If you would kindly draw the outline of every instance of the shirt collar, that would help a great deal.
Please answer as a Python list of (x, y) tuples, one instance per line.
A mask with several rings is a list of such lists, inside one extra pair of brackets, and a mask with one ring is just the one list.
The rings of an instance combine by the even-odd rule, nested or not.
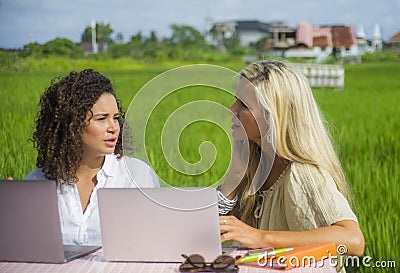
[(114, 154), (106, 154), (105, 157), (103, 165), (100, 170), (101, 171), (103, 171), (106, 176), (113, 176), (113, 172), (112, 171), (114, 167), (115, 159), (116, 155)]

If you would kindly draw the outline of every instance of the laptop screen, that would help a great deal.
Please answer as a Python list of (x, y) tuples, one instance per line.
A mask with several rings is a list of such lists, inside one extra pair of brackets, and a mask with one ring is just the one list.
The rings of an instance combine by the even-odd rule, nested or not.
[(27, 180), (13, 181), (6, 181), (2, 180), (0, 183), (0, 219), (2, 219), (0, 226), (0, 260), (36, 262), (63, 262), (64, 256), (57, 203), (56, 186), (55, 182), (51, 181), (31, 181)]
[(216, 192), (214, 188), (180, 188), (166, 187), (164, 188), (138, 189), (126, 189), (104, 188), (98, 191), (99, 205), (104, 257), (108, 260), (115, 261), (182, 262), (182, 254), (191, 254), (196, 253), (201, 254), (209, 261), (221, 254), (221, 246)]

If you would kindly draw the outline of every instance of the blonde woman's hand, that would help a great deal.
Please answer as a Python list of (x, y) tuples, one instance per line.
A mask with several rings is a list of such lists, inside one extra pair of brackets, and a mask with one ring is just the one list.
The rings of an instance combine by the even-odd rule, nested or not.
[(221, 186), (221, 191), (227, 198), (232, 199), (235, 195), (237, 191), (241, 181), (242, 181), (246, 171), (248, 162), (249, 154), (249, 146), (247, 141), (235, 141), (234, 144), (230, 168), (226, 176), (225, 177), (224, 182)]
[(265, 231), (259, 230), (252, 227), (246, 224), (233, 216), (220, 216), (220, 221), (221, 241), (223, 242), (229, 240), (234, 240), (247, 247), (252, 248), (269, 247), (263, 240), (264, 236), (263, 235)]
[(244, 175), (247, 166), (249, 154), (249, 145), (248, 141), (235, 141), (234, 144), (232, 156), (231, 161), (231, 165), (230, 170), (233, 174), (240, 175)]

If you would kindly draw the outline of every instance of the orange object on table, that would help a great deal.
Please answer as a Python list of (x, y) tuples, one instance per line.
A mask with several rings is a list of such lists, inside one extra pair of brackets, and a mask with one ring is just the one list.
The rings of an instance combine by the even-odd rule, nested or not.
[(257, 261), (253, 262), (239, 262), (238, 265), (245, 266), (265, 267), (274, 269), (285, 270), (297, 267), (302, 267), (306, 266), (313, 267), (313, 266), (317, 267), (323, 265), (324, 260), (328, 259), (332, 257), (336, 257), (336, 245), (333, 243), (325, 243), (321, 244), (317, 244), (295, 247), (293, 247), (293, 250), (286, 252), (282, 254), (274, 255), (269, 255), (268, 252), (260, 252)]

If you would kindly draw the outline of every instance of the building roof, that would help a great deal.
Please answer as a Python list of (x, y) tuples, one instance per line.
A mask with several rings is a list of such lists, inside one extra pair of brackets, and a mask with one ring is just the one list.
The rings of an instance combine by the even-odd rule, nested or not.
[(239, 31), (243, 31), (250, 30), (254, 31), (254, 30), (267, 33), (269, 32), (270, 26), (269, 24), (260, 22), (255, 20), (251, 21), (237, 21), (237, 30)]
[(314, 47), (318, 46), (324, 48), (330, 46), (328, 47), (332, 47), (332, 40), (331, 29), (328, 27), (313, 27), (312, 30), (311, 34), (312, 32), (313, 42), (312, 47)]
[[(93, 51), (92, 47), (92, 43), (88, 42), (82, 42), (78, 44), (76, 44), (82, 47), (84, 49), (85, 53), (92, 53)], [(107, 47), (106, 43), (104, 42), (97, 42), (98, 50), (98, 52), (105, 52)]]
[(331, 26), (332, 40), (334, 49), (335, 48), (342, 47), (349, 48), (353, 45), (357, 45), (356, 37), (352, 26)]
[(311, 26), (310, 24), (303, 22), (299, 22), (296, 35), (296, 40), (297, 44), (303, 44), (310, 48), (318, 46), (321, 47), (326, 47), (328, 46), (334, 48), (342, 47), (349, 48), (353, 45), (357, 45), (356, 37), (352, 26)]
[(392, 42), (399, 42), (400, 40), (400, 32), (397, 32), (397, 33), (390, 37), (389, 41)]
[(326, 36), (321, 36), (317, 37), (313, 37), (313, 46), (318, 46), (322, 48), (325, 48), (329, 46), (329, 42), (330, 42)]
[(296, 34), (296, 40), (297, 44), (303, 44), (307, 46), (309, 48), (313, 47), (313, 35), (312, 30), (313, 32), (313, 28), (310, 24), (303, 22), (299, 22)]

